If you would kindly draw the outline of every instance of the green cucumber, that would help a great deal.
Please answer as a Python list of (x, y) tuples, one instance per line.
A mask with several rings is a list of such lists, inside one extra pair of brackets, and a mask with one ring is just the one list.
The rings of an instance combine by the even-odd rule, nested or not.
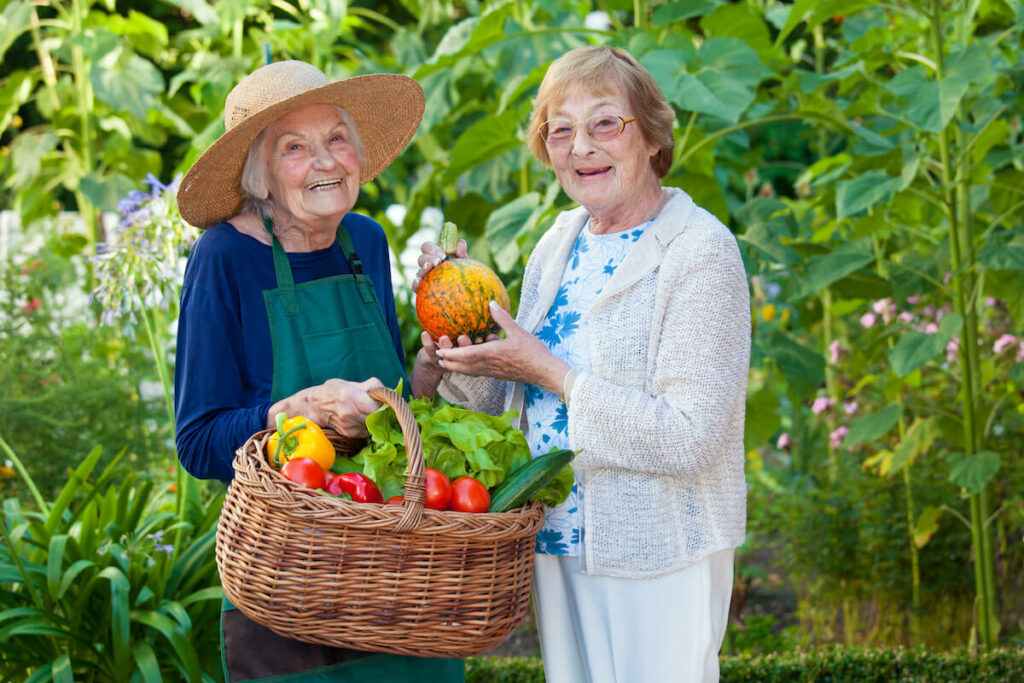
[(575, 456), (575, 452), (567, 449), (563, 449), (538, 456), (511, 472), (491, 496), (490, 512), (506, 512), (524, 505), (534, 494), (550, 482)]

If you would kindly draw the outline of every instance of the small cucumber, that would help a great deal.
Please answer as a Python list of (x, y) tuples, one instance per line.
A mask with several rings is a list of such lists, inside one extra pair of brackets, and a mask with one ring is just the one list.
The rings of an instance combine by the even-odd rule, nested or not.
[(490, 512), (506, 512), (523, 505), (538, 491), (548, 484), (576, 454), (571, 450), (563, 449), (538, 456), (511, 472), (491, 496)]

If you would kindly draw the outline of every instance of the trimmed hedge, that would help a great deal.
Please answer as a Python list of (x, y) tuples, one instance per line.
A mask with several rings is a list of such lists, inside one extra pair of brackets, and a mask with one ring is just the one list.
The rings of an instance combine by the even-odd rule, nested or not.
[[(933, 683), (952, 681), (970, 683), (1008, 683), (1024, 680), (1024, 649), (1000, 649), (975, 656), (963, 651), (935, 653), (920, 649), (881, 649), (832, 647), (813, 651), (749, 656), (725, 656), (721, 658), (721, 683), (741, 682), (788, 683), (804, 682), (861, 683), (918, 682)], [(468, 658), (466, 662), (466, 683), (545, 683), (541, 660), (534, 658)]]

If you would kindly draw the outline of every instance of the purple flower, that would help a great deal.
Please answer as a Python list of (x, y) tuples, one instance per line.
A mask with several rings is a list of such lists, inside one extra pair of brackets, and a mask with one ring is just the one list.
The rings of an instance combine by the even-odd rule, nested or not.
[(842, 425), (831, 432), (829, 436), (831, 445), (835, 448), (839, 448), (843, 440), (848, 433), (848, 426)]
[(908, 304), (912, 305), (916, 305), (919, 301), (919, 297), (915, 296), (909, 296), (906, 300)]
[(843, 409), (846, 415), (852, 415), (857, 412), (858, 404), (854, 401), (845, 401), (843, 404)]
[(174, 551), (173, 545), (167, 545), (155, 543), (154, 548), (155, 551), (161, 551), (170, 554)]
[(914, 316), (911, 312), (907, 311), (903, 311), (898, 316), (901, 321), (909, 324), (914, 321)]
[(993, 348), (993, 353), (997, 355), (1017, 342), (1017, 338), (1015, 336), (1008, 334), (1003, 334), (995, 341)]
[(164, 533), (163, 531), (158, 531), (146, 536), (156, 543), (158, 543), (162, 540)]
[(817, 397), (812, 404), (811, 410), (815, 415), (819, 415), (826, 411), (830, 407), (834, 404), (834, 399), (827, 397)]
[(952, 363), (957, 359), (959, 348), (959, 340), (958, 336), (954, 336), (946, 345), (946, 361)]
[(871, 328), (875, 323), (877, 319), (874, 313), (868, 312), (863, 315), (860, 319), (862, 326), (866, 328)]

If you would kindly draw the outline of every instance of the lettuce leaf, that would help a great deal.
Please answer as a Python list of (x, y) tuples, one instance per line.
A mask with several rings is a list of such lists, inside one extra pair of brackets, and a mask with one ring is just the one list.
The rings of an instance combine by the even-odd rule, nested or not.
[[(492, 416), (448, 404), (438, 405), (426, 398), (411, 400), (409, 404), (418, 425), (423, 446), (425, 465), (440, 470), (452, 480), (461, 476), (473, 476), (490, 490), (500, 484), (508, 474), (531, 458), (524, 434), (511, 425), (518, 413), (511, 410), (500, 416)], [(389, 406), (384, 405), (366, 418), (370, 438), (367, 445), (352, 458), (365, 474), (376, 482), (385, 499), (402, 493), (407, 465), (405, 442), (395, 413)]]

